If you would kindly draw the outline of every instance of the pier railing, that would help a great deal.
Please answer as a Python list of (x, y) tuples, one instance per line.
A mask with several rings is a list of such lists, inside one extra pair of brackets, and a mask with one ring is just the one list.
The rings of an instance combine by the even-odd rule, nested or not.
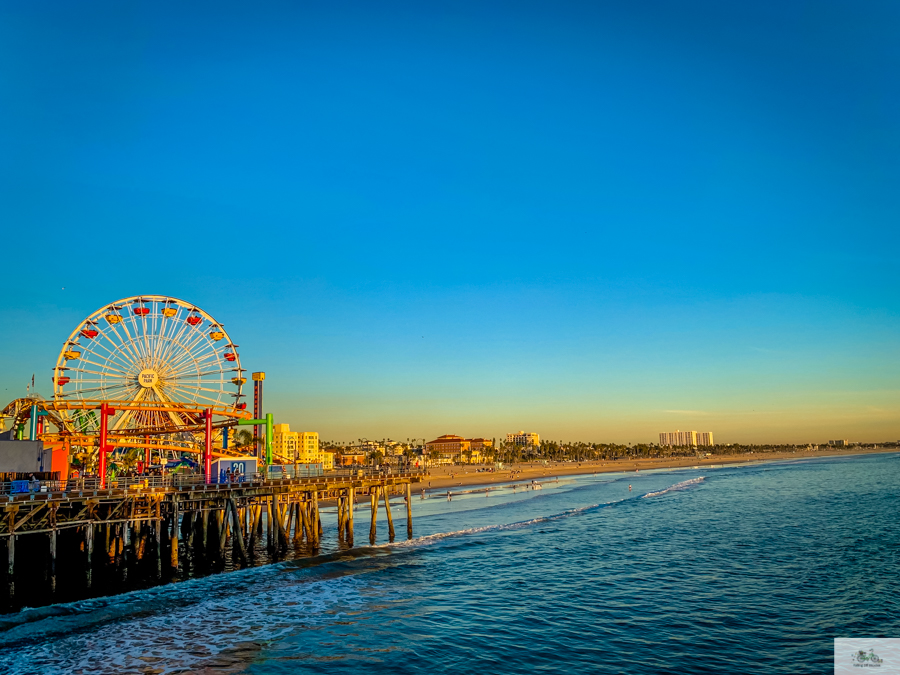
[(105, 487), (101, 487), (99, 478), (91, 477), (63, 480), (29, 480), (0, 482), (0, 495), (11, 496), (32, 494), (101, 491), (137, 491), (142, 490), (165, 491), (178, 491), (195, 490), (201, 487), (209, 489), (223, 489), (243, 487), (272, 486), (313, 483), (321, 481), (364, 479), (377, 479), (406, 478), (423, 475), (424, 470), (381, 470), (370, 467), (344, 467), (326, 472), (320, 475), (306, 476), (299, 473), (295, 476), (286, 473), (283, 477), (274, 477), (260, 473), (232, 476), (223, 481), (221, 476), (213, 476), (210, 482), (204, 473), (175, 473), (163, 475), (123, 476), (107, 479)]

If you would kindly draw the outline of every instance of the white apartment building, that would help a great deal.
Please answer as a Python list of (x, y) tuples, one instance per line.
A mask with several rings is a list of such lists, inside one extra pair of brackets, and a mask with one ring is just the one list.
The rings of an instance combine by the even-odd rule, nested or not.
[(540, 446), (540, 441), (539, 434), (535, 433), (527, 433), (521, 430), (513, 433), (508, 433), (506, 441), (509, 444), (524, 446)]
[(661, 432), (659, 435), (659, 445), (663, 446), (678, 447), (682, 446), (687, 447), (710, 446), (714, 446), (713, 432), (683, 431), (677, 430), (674, 432)]

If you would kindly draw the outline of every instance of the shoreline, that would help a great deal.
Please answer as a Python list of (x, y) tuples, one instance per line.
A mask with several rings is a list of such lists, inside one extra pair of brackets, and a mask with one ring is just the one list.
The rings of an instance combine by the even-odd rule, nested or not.
[(549, 463), (545, 465), (538, 462), (526, 462), (505, 466), (503, 470), (491, 472), (477, 472), (478, 465), (445, 466), (429, 470), (423, 481), (414, 487), (414, 493), (423, 491), (427, 493), (456, 488), (486, 487), (515, 482), (570, 476), (605, 473), (622, 473), (675, 468), (701, 468), (705, 466), (735, 466), (791, 459), (802, 459), (892, 453), (900, 452), (900, 448), (884, 448), (853, 451), (835, 449), (831, 451), (807, 451), (760, 453), (749, 457), (745, 455), (729, 455), (707, 458), (641, 459), (630, 461), (594, 461)]

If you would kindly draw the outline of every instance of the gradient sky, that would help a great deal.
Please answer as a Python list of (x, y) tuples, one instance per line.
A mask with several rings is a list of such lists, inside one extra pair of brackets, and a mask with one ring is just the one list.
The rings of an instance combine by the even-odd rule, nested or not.
[(266, 400), (276, 419), (333, 439), (430, 437), (444, 432), (492, 437), (522, 428), (554, 439), (650, 443), (665, 429), (712, 430), (718, 442), (822, 442), (831, 438), (871, 441), (900, 439), (900, 269), (900, 4), (893, 2), (506, 2), (402, 3), (321, 2), (198, 3), (44, 2), (0, 2), (0, 280), (0, 397), (14, 399), (36, 371), (39, 392), (49, 395), (51, 370), (62, 343), (82, 318), (110, 301), (137, 294), (168, 294), (196, 303), (224, 323), (239, 346), (244, 367), (268, 372)]

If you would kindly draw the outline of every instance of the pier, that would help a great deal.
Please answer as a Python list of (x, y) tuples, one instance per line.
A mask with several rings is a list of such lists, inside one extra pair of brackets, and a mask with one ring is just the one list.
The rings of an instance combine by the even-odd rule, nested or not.
[(291, 544), (305, 547), (311, 556), (318, 552), (323, 533), (320, 505), (326, 501), (337, 506), (337, 536), (340, 546), (354, 547), (354, 514), (358, 497), (367, 496), (371, 512), (367, 543), (375, 544), (379, 508), (384, 505), (388, 542), (396, 539), (389, 498), (401, 496), (406, 502), (406, 537), (412, 539), (411, 486), (425, 478), (421, 472), (386, 475), (366, 469), (340, 470), (311, 478), (263, 479), (262, 475), (241, 483), (207, 483), (203, 474), (121, 479), (102, 489), (98, 480), (44, 482), (40, 491), (0, 496), (3, 515), (0, 525), (0, 537), (6, 542), (6, 582), (10, 599), (16, 595), (16, 579), (24, 573), (41, 576), (54, 592), (60, 574), (88, 589), (99, 575), (127, 575), (129, 568), (154, 571), (158, 579), (176, 573), (182, 556), (208, 561), (223, 560), (230, 546), (233, 564), (249, 565), (255, 546), (263, 541), (274, 558)]

